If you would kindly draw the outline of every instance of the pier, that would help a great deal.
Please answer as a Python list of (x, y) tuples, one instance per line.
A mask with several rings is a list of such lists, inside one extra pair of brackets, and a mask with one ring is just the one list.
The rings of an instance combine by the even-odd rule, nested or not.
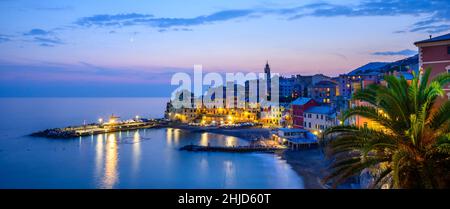
[(99, 123), (94, 123), (85, 125), (77, 126), (71, 126), (63, 128), (59, 128), (47, 129), (42, 131), (36, 132), (31, 134), (31, 136), (51, 138), (73, 138), (85, 136), (123, 131), (127, 131), (134, 130), (152, 128), (163, 127), (168, 124), (162, 120), (156, 120), (141, 118), (137, 117), (134, 119), (123, 121), (118, 120), (119, 117), (112, 115), (109, 121), (104, 123), (102, 119), (99, 119)]

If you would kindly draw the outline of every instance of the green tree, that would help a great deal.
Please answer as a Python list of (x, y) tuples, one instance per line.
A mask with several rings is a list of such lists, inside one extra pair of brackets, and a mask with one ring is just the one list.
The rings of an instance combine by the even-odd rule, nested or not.
[(379, 188), (386, 184), (391, 188), (450, 188), (450, 102), (441, 98), (445, 93), (442, 87), (450, 82), (450, 73), (444, 73), (429, 81), (431, 69), (427, 69), (422, 76), (416, 75), (409, 84), (404, 77), (385, 76), (386, 85), (371, 85), (355, 93), (352, 99), (366, 102), (371, 105), (353, 107), (344, 112), (341, 120), (346, 120), (355, 116), (362, 116), (379, 124), (382, 128), (361, 127), (342, 125), (328, 129), (325, 133), (330, 140), (327, 147), (330, 155), (333, 159), (331, 166), (331, 174), (323, 180), (332, 183), (334, 187), (346, 181), (348, 178), (358, 176), (363, 170), (368, 169), (374, 178), (371, 188)]

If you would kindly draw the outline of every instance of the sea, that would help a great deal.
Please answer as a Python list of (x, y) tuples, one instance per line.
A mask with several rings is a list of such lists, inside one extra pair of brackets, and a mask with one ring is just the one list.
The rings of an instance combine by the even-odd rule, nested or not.
[(248, 141), (235, 137), (209, 133), (194, 133), (172, 128), (146, 129), (103, 134), (69, 139), (51, 139), (28, 136), (32, 133), (45, 129), (97, 122), (100, 117), (106, 119), (113, 114), (124, 119), (130, 119), (137, 116), (145, 118), (162, 118), (168, 98), (0, 98), (0, 188), (47, 189), (297, 189), (304, 188), (302, 179), (285, 160), (274, 154), (264, 153), (232, 153), (179, 151), (180, 147), (191, 144), (228, 146), (247, 145)]

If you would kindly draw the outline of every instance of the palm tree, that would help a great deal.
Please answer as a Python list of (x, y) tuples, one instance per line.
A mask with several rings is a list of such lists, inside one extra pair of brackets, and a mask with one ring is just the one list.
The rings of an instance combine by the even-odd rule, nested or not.
[(331, 139), (327, 147), (330, 155), (334, 159), (331, 165), (331, 174), (323, 180), (331, 183), (335, 187), (348, 179), (359, 175), (364, 170), (369, 170), (373, 179), (370, 188), (378, 188), (386, 186), (390, 188), (450, 188), (450, 101), (438, 101), (438, 97), (442, 97), (445, 92), (442, 87), (450, 82), (450, 73), (444, 73), (429, 81), (431, 69), (427, 69), (422, 76), (415, 75), (410, 84), (404, 77), (385, 76), (386, 86), (380, 85), (370, 85), (366, 88), (355, 93), (352, 99), (366, 102), (371, 105), (353, 107), (344, 112), (342, 120), (346, 120), (355, 116), (361, 116), (377, 123), (382, 128), (361, 127), (342, 125), (328, 129), (324, 134)]

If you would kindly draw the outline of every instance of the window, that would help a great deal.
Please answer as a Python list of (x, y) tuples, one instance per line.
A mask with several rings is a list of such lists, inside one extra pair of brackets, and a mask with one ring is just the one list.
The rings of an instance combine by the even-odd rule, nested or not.
[(317, 113), (316, 118), (317, 119), (319, 119), (319, 115)]
[(323, 115), (321, 115), (321, 120), (323, 120)]
[(447, 46), (447, 54), (450, 54), (450, 46)]
[(308, 126), (309, 124), (309, 128), (311, 128), (311, 122), (309, 122)]

